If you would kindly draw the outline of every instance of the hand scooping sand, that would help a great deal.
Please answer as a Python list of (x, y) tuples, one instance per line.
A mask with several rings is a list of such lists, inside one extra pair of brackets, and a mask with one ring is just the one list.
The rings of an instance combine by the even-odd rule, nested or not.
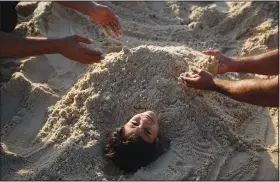
[(190, 87), (198, 89), (216, 91), (220, 93), (228, 96), (238, 101), (245, 102), (265, 107), (279, 107), (279, 86), (278, 79), (279, 69), (278, 71), (279, 62), (278, 58), (279, 56), (278, 49), (276, 49), (260, 55), (250, 57), (236, 58), (230, 58), (223, 55), (218, 51), (213, 51), (211, 50), (203, 52), (209, 55), (214, 55), (221, 63), (217, 70), (218, 73), (233, 72), (247, 73), (251, 73), (267, 75), (274, 75), (275, 77), (267, 79), (255, 79), (233, 80), (225, 80), (216, 78), (209, 72), (199, 68), (191, 68), (196, 74), (188, 75), (181, 75), (180, 78)]
[(121, 24), (120, 24), (118, 16), (116, 15), (106, 6), (92, 2), (57, 2), (60, 4), (64, 6), (66, 6), (79, 11), (89, 16), (94, 22), (102, 27), (105, 31), (108, 36), (110, 36), (121, 37), (123, 33), (122, 30)]
[[(6, 11), (3, 13), (3, 17), (14, 17), (13, 20), (4, 22), (1, 24), (0, 31), (5, 31), (0, 33), (0, 56), (11, 57), (20, 57), (40, 55), (47, 54), (60, 54), (72, 60), (85, 64), (97, 63), (101, 61), (104, 57), (101, 51), (93, 50), (89, 48), (81, 43), (90, 44), (93, 42), (88, 39), (77, 35), (61, 38), (50, 39), (46, 37), (29, 37), (23, 38), (12, 35), (6, 34), (12, 31), (16, 27), (17, 18), (15, 8), (16, 4), (10, 7), (10, 4), (3, 4), (2, 8), (9, 7), (15, 11)], [(113, 36), (120, 37), (122, 34), (122, 29), (117, 16), (106, 6), (101, 5), (93, 2), (57, 2), (62, 5), (76, 10), (91, 17), (92, 20), (99, 25), (103, 27), (106, 32), (109, 36)], [(22, 49), (23, 46), (26, 49)]]

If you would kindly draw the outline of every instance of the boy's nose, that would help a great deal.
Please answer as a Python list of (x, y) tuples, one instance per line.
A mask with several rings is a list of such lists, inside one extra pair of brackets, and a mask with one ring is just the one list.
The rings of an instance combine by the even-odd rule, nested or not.
[(140, 123), (137, 128), (138, 133), (144, 132), (142, 131), (147, 128), (149, 126), (148, 123), (147, 123), (140, 121)]
[(139, 127), (142, 127), (140, 128), (145, 129), (149, 127), (149, 122), (140, 121)]
[(137, 135), (139, 135), (143, 132), (143, 128), (140, 126), (137, 127), (137, 133), (136, 131)]

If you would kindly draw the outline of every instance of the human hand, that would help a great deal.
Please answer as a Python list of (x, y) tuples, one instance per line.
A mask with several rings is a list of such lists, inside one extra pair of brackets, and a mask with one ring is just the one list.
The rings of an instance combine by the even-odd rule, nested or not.
[(186, 83), (187, 86), (197, 89), (208, 90), (213, 90), (215, 89), (214, 76), (210, 73), (206, 71), (200, 69), (196, 67), (192, 67), (191, 69), (193, 72), (193, 74), (186, 76), (182, 74), (181, 73), (180, 77), (184, 83)]
[(89, 44), (93, 43), (90, 40), (80, 36), (76, 35), (73, 36), (69, 36), (58, 40), (55, 45), (57, 46), (58, 53), (59, 53), (68, 58), (75, 61), (85, 64), (99, 63), (105, 57), (103, 57), (101, 52), (89, 49), (81, 43)]
[(95, 3), (94, 2), (94, 6), (92, 9), (89, 13), (89, 15), (95, 23), (103, 27), (103, 28), (108, 36), (114, 36), (119, 37), (123, 35), (122, 28), (121, 24), (120, 24), (118, 16), (116, 15), (106, 6)]
[(209, 56), (214, 56), (215, 58), (218, 62), (218, 67), (217, 74), (222, 74), (228, 72), (230, 72), (232, 69), (234, 65), (234, 60), (228, 57), (227, 57), (221, 53), (217, 50), (206, 50), (208, 51), (203, 51), (203, 53)]

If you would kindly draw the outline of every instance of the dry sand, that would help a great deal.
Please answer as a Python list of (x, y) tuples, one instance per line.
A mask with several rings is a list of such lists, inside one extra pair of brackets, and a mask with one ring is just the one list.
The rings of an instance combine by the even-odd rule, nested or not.
[[(24, 16), (15, 33), (23, 35), (41, 35), (49, 37), (60, 37), (77, 34), (94, 40), (95, 44), (89, 47), (101, 50), (107, 54), (102, 63), (88, 66), (71, 61), (60, 55), (48, 55), (21, 59), (16, 62), (21, 65), (18, 71), (7, 81), (13, 70), (7, 68), (8, 63), (16, 59), (5, 59), (1, 64), (7, 66), (1, 68), (1, 74), (6, 76), (6, 80), (2, 80), (1, 95), (1, 130), (2, 154), (1, 180), (8, 180), (278, 180), (278, 109), (259, 107), (235, 101), (218, 93), (203, 91), (197, 91), (180, 84), (178, 77), (181, 73), (189, 70), (189, 66), (196, 66), (215, 72), (216, 65), (215, 61), (207, 62), (208, 58), (203, 55), (200, 51), (210, 48), (218, 49), (228, 56), (239, 56), (254, 55), (278, 47), (278, 2), (105, 2), (101, 3), (108, 6), (120, 17), (124, 30), (124, 36), (119, 39), (109, 38), (104, 35), (102, 29), (92, 23), (90, 19), (77, 12), (63, 7), (55, 3), (40, 2), (32, 15)], [(147, 110), (153, 110), (158, 114), (160, 122), (160, 134), (170, 140), (170, 149), (154, 162), (132, 174), (124, 174), (102, 155), (102, 149), (107, 133), (122, 124), (135, 114)], [(250, 77), (261, 77), (258, 75), (229, 73), (218, 77), (236, 79)]]

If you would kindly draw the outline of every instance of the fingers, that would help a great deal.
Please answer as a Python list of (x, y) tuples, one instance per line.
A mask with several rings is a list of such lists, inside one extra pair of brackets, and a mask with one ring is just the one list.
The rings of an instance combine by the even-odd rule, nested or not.
[(183, 77), (187, 77), (194, 78), (200, 76), (197, 74), (192, 74), (185, 72), (186, 73), (182, 73), (181, 72), (180, 77), (182, 76)]
[(189, 75), (188, 77), (193, 78), (199, 77), (199, 75), (197, 74), (191, 74), (193, 75)]
[(84, 54), (95, 56), (102, 56), (102, 52), (95, 50), (90, 49), (86, 47), (83, 47), (82, 50)]
[(194, 73), (195, 74), (183, 73), (181, 74), (180, 77), (184, 82), (188, 84), (188, 85), (198, 81), (198, 80), (200, 76), (200, 74), (202, 70), (196, 67), (192, 67), (190, 68)]
[(119, 17), (115, 14), (106, 6), (100, 5), (96, 3), (95, 11), (92, 12), (90, 16), (97, 24), (104, 28), (105, 31), (108, 36), (118, 37), (122, 36), (123, 32), (122, 31), (122, 27), (119, 20)]
[(180, 78), (186, 85), (186, 86), (194, 88), (196, 87), (194, 86), (197, 81), (198, 81), (199, 77), (194, 78), (182, 76), (180, 76)]
[(116, 37), (120, 37), (122, 34), (122, 33), (117, 24), (116, 23), (112, 23), (111, 28), (114, 33)]
[(96, 56), (88, 55), (84, 55), (79, 61), (80, 63), (87, 64), (100, 63), (103, 58), (102, 56)]
[(221, 60), (226, 57), (219, 51), (217, 50), (206, 50), (208, 51), (203, 51), (203, 53), (209, 56), (213, 56), (220, 60)]
[(114, 23), (113, 24), (113, 25), (116, 29), (119, 37), (123, 35), (122, 27), (120, 23), (118, 15), (117, 17), (116, 15), (116, 19)]
[(98, 63), (102, 62), (100, 61), (104, 59), (104, 58), (101, 52), (94, 51), (92, 50), (87, 50), (89, 51), (85, 52), (83, 58), (84, 56), (83, 60), (84, 60), (86, 64)]
[(195, 67), (191, 67), (191, 70), (195, 73), (199, 75), (200, 75), (200, 74), (202, 71), (202, 69)]
[(216, 56), (218, 52), (219, 54), (219, 51), (217, 50), (205, 50), (207, 51), (203, 51), (201, 52), (209, 56)]
[(198, 80), (196, 79), (198, 78), (194, 78), (181, 76), (179, 77), (184, 81), (188, 82), (189, 83), (193, 83)]
[[(108, 8), (108, 21), (106, 22), (104, 22), (103, 27), (105, 30), (107, 34), (107, 35), (112, 36), (118, 37), (122, 36), (123, 32), (122, 31), (122, 27), (119, 20), (119, 17), (112, 12)], [(112, 32), (109, 31), (111, 30)]]
[(74, 35), (74, 39), (79, 42), (81, 42), (87, 44), (91, 44), (94, 43), (90, 40), (86, 38), (82, 37), (78, 35)]
[(122, 36), (122, 30), (119, 29), (119, 25), (115, 24), (117, 23), (112, 23), (110, 24), (108, 26), (108, 24), (104, 26), (103, 27), (105, 31), (108, 36), (113, 36), (118, 37)]
[(110, 10), (108, 11), (109, 13), (110, 18), (111, 16), (111, 20), (109, 24), (112, 30), (118, 38), (120, 36), (122, 35), (122, 27), (119, 21), (119, 17), (116, 15)]
[(107, 25), (108, 26), (103, 26), (103, 28), (108, 36), (114, 36), (112, 32), (111, 27)]
[(104, 58), (103, 53), (99, 51), (90, 49), (86, 47), (81, 45), (83, 47), (80, 47), (78, 54), (76, 57), (77, 57), (76, 60), (77, 61), (81, 63), (85, 64), (100, 63)]
[(78, 61), (84, 64), (100, 63), (104, 58), (101, 52), (88, 49), (84, 49), (82, 55), (81, 55), (79, 60)]

